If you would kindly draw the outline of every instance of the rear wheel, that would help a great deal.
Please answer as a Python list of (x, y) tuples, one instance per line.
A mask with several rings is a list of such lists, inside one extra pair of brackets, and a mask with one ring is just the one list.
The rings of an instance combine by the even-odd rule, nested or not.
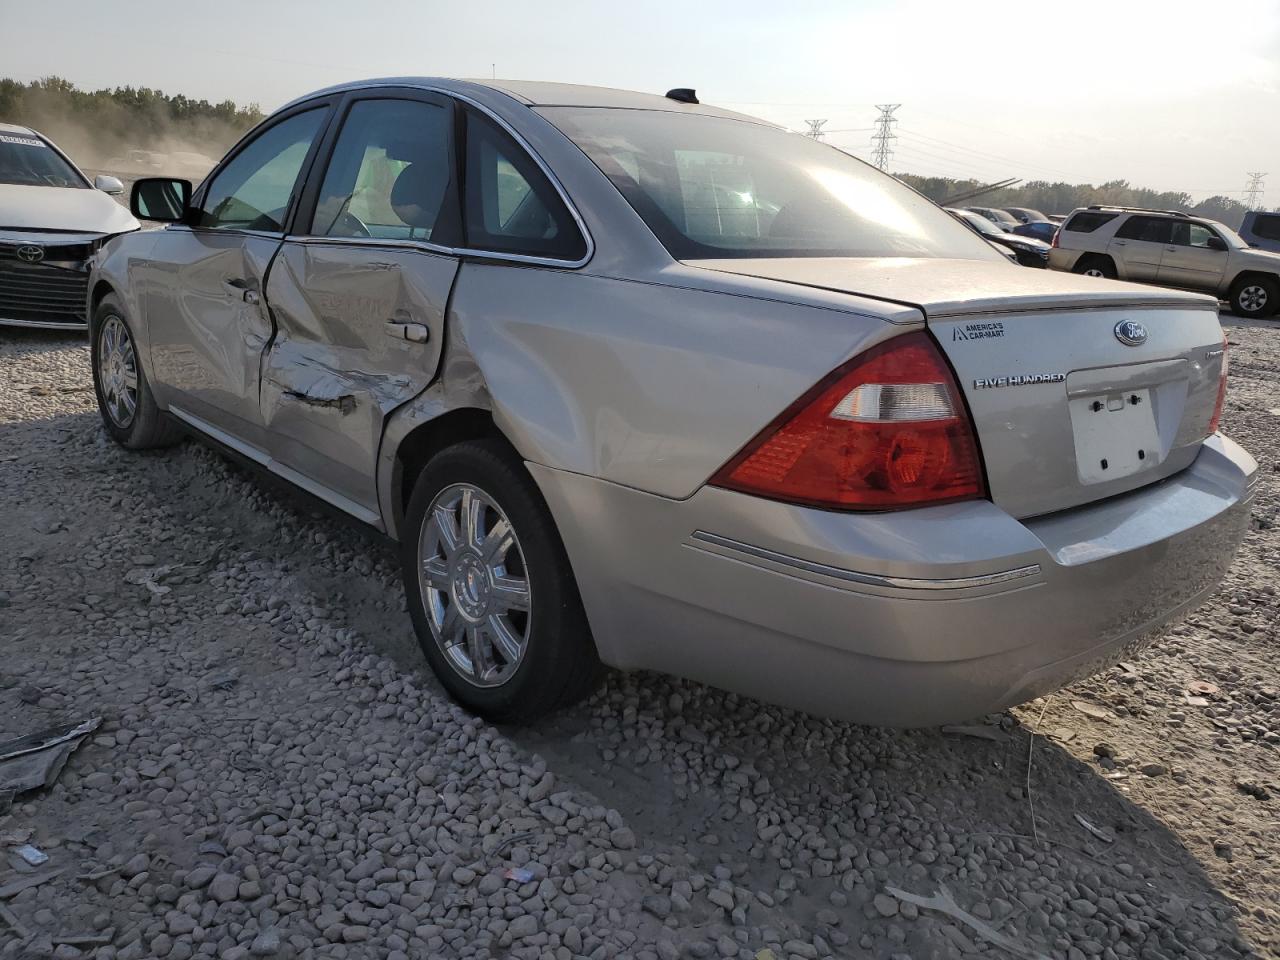
[(494, 721), (529, 722), (582, 697), (598, 680), (600, 666), (569, 562), (547, 506), (518, 457), (500, 440), (469, 441), (447, 448), (429, 461), (416, 482), (406, 515), (401, 547), (404, 582), (411, 616), (423, 653), (450, 694), (465, 707)]
[(90, 325), (92, 367), (95, 391), (104, 426), (115, 441), (130, 449), (144, 449), (170, 445), (181, 439), (181, 432), (164, 418), (156, 404), (141, 364), (132, 330), (119, 304), (113, 296), (107, 296), (97, 307)]
[(1108, 257), (1092, 256), (1081, 257), (1074, 267), (1072, 272), (1083, 275), (1110, 279), (1114, 279), (1118, 276), (1113, 262)]
[(1269, 317), (1275, 314), (1280, 305), (1280, 286), (1275, 279), (1264, 277), (1244, 277), (1235, 281), (1230, 289), (1229, 300), (1232, 312), (1238, 316), (1249, 318)]

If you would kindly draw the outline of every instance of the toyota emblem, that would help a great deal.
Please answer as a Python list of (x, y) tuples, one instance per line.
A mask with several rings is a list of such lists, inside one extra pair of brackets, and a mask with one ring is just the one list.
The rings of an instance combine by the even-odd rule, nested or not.
[(1128, 346), (1139, 346), (1148, 340), (1148, 331), (1142, 324), (1131, 320), (1122, 320), (1114, 328), (1114, 335), (1120, 342)]
[(19, 246), (16, 251), (17, 257), (21, 260), (32, 264), (41, 262), (45, 256), (45, 252), (43, 248), (39, 246), (29, 244), (27, 245)]

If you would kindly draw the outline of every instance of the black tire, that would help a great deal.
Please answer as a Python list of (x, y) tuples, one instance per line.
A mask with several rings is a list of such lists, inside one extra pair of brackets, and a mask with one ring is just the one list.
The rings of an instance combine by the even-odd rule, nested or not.
[(1109, 279), (1116, 279), (1118, 275), (1113, 261), (1109, 257), (1090, 255), (1079, 258), (1071, 272), (1082, 275), (1091, 275), (1100, 276)]
[(1238, 279), (1232, 284), (1229, 295), (1230, 310), (1237, 316), (1247, 318), (1264, 318), (1274, 316), (1280, 307), (1280, 285), (1275, 278), (1260, 276), (1247, 276)]
[[(570, 563), (549, 510), (519, 457), (500, 438), (461, 442), (440, 452), (425, 465), (415, 484), (406, 513), (400, 549), (407, 602), (417, 637), (428, 662), (452, 697), (470, 711), (496, 722), (530, 723), (585, 696), (598, 681), (602, 672)], [(521, 573), (528, 586), (529, 610), (522, 625), (526, 639), (523, 655), (513, 661), (512, 673), (497, 685), (480, 685), (450, 657), (437, 639), (426, 594), (462, 614), (453, 585), (458, 576), (449, 577), (450, 590), (425, 589), (418, 571), (426, 559), (422, 542), (433, 502), (446, 504), (461, 484), (482, 492), (506, 517), (515, 535)], [(461, 568), (452, 563), (447, 569), (455, 571)]]
[[(118, 300), (109, 294), (98, 304), (90, 323), (91, 362), (95, 392), (105, 429), (116, 442), (129, 449), (148, 449), (172, 445), (182, 439), (182, 432), (162, 414), (156, 404), (137, 351), (133, 330)], [(105, 341), (121, 334), (127, 341), (127, 353), (132, 356), (132, 372), (135, 382), (132, 392), (134, 406), (131, 412), (118, 401), (121, 386), (104, 367), (110, 368), (112, 351), (105, 348)]]

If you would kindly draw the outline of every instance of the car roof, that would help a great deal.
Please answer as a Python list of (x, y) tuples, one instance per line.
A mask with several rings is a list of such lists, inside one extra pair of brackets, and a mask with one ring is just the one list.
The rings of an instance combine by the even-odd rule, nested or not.
[(34, 136), (40, 136), (37, 131), (28, 127), (20, 125), (5, 123), (0, 123), (0, 133), (13, 134), (24, 134)]
[(692, 104), (674, 100), (663, 95), (596, 86), (537, 81), (465, 79), (418, 76), (405, 76), (358, 80), (332, 86), (300, 97), (285, 106), (290, 106), (324, 95), (381, 86), (394, 86), (428, 88), (488, 101), (496, 97), (513, 100), (528, 106), (564, 106), (642, 109), (723, 117), (762, 123), (768, 122), (755, 117), (701, 103)]

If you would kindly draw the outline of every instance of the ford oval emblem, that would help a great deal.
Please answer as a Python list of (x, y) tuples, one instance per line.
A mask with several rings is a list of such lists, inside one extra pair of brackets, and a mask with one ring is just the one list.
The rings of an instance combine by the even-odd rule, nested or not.
[(45, 254), (43, 249), (38, 246), (29, 244), (20, 246), (16, 249), (16, 254), (18, 258), (28, 263), (38, 263), (43, 260)]
[(1131, 320), (1122, 320), (1114, 328), (1114, 335), (1120, 342), (1128, 346), (1139, 346), (1148, 340), (1148, 331), (1142, 324)]

